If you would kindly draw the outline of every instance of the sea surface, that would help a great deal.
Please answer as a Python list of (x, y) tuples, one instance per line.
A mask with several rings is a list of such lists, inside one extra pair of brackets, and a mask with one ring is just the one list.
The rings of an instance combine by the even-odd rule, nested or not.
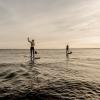
[(100, 100), (100, 49), (71, 49), (73, 53), (68, 57), (70, 58), (66, 58), (65, 51), (66, 50), (37, 50), (38, 54), (37, 53), (36, 57), (40, 57), (40, 59), (35, 59), (35, 64), (33, 64), (30, 60), (30, 54), (29, 50), (2, 50), (4, 49), (0, 50), (0, 100)]

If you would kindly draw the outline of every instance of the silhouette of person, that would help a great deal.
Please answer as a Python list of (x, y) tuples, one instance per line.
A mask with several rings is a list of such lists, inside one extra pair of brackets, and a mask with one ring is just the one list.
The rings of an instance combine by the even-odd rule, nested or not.
[(33, 39), (31, 42), (28, 36), (28, 41), (31, 45), (30, 49), (31, 59), (32, 62), (32, 57), (34, 61), (35, 53), (35, 48), (34, 50), (35, 43)]
[(68, 59), (69, 55), (69, 45), (67, 43), (66, 50), (66, 56)]

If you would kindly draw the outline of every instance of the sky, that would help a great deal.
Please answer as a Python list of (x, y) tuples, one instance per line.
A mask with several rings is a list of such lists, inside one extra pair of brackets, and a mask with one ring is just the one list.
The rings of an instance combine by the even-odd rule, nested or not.
[(66, 44), (69, 44), (71, 48), (100, 48), (100, 0), (0, 0), (0, 49), (14, 49), (12, 48), (19, 49), (26, 49), (30, 47), (30, 45), (27, 41), (27, 37), (30, 37), (30, 40), (34, 39), (35, 41), (35, 47), (39, 49), (60, 49), (65, 48)]

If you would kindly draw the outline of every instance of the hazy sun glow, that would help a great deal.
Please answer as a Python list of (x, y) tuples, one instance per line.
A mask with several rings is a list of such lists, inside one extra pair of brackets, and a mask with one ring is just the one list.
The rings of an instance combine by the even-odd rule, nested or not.
[(68, 42), (71, 46), (72, 47), (76, 47), (76, 48), (80, 47), (89, 48), (91, 47), (100, 48), (100, 0), (0, 0), (0, 48), (28, 48), (27, 38), (29, 35), (31, 39), (34, 38), (36, 43), (36, 47), (39, 48), (65, 48), (65, 46)]

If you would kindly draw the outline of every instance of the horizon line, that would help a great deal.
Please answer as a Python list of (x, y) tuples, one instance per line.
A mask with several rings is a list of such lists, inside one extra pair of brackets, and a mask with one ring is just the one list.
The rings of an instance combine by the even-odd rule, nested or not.
[[(29, 49), (21, 48), (0, 48), (0, 50), (29, 50), (30, 48)], [(40, 48), (42, 49), (36, 48), (39, 50), (53, 50), (51, 49), (56, 50), (67, 49), (65, 48)], [(72, 49), (100, 49), (100, 48), (69, 48)]]

